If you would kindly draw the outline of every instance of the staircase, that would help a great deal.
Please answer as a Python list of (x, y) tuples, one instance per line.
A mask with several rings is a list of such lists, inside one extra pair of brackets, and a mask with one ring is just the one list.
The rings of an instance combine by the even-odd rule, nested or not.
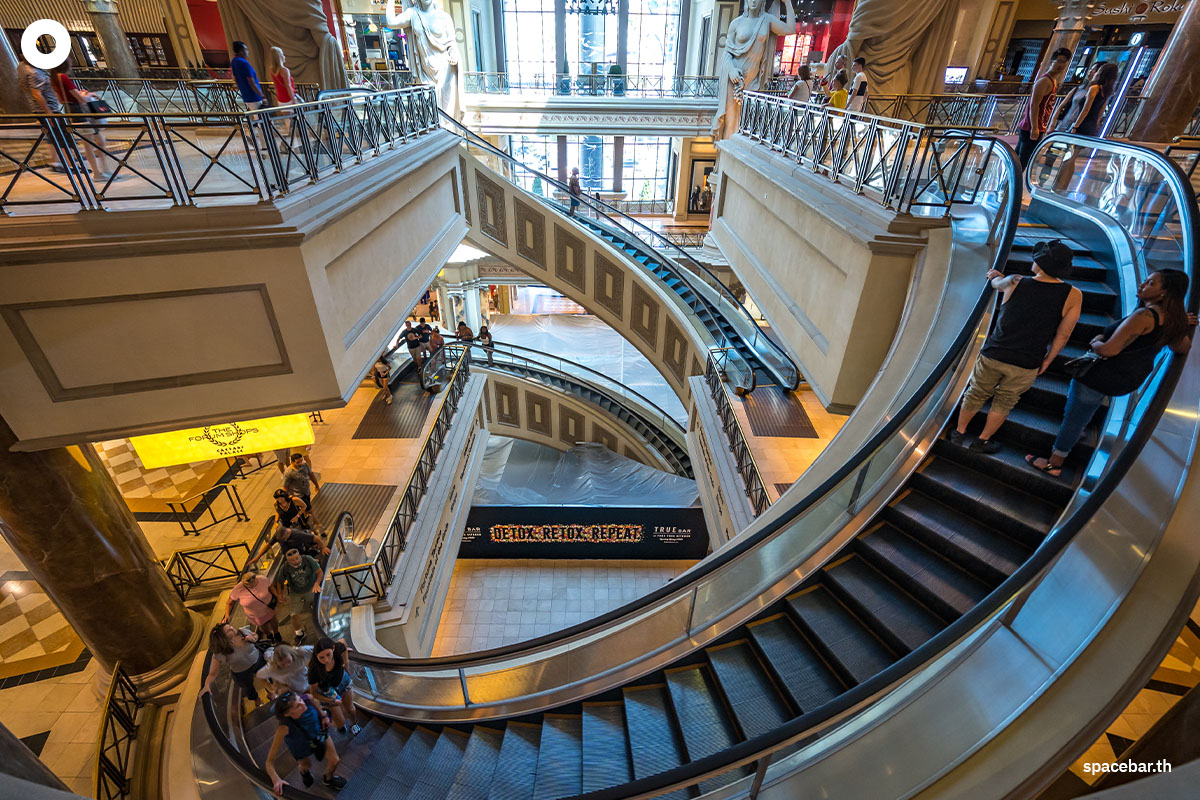
[[(1094, 428), (1072, 453), (1060, 480), (1028, 468), (1023, 459), (1025, 452), (1047, 453), (1058, 426), (1068, 383), (1061, 366), (1118, 313), (1115, 281), (1087, 250), (1073, 242), (1078, 257), (1071, 282), (1084, 292), (1084, 321), (1076, 328), (1069, 348), (1038, 381), (997, 435), (1004, 448), (994, 456), (973, 452), (940, 439), (897, 495), (836, 558), (792, 592), (716, 642), (632, 683), (546, 713), (523, 718), (434, 728), (373, 720), (361, 736), (347, 743), (341, 772), (350, 779), (342, 800), (434, 800), (440, 798), (491, 800), (547, 800), (619, 786), (716, 753), (819, 708), (886, 669), (979, 603), (1034, 552), (1064, 509), (1096, 442)], [(1033, 245), (1058, 234), (1028, 219), (1019, 232), (1009, 264), (1010, 271), (1028, 271)], [(733, 771), (709, 779), (698, 788), (707, 792), (746, 773)], [(263, 746), (253, 728), (247, 737), (259, 763)], [(677, 798), (695, 796), (689, 788), (666, 796)]]

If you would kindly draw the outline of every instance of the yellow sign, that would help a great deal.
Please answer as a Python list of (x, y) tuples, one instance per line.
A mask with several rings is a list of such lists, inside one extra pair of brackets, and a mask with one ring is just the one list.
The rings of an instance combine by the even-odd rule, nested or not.
[(156, 434), (129, 437), (144, 467), (149, 469), (173, 465), (205, 461), (310, 444), (314, 443), (314, 435), (306, 413), (221, 424)]

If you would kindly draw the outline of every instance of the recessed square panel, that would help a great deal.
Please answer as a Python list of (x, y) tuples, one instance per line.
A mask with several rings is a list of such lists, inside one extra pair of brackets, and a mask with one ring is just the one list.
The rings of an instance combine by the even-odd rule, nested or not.
[(664, 345), (663, 357), (668, 367), (681, 384), (685, 381), (687, 362), (689, 354), (689, 343), (680, 330), (671, 320), (667, 319), (665, 324)]
[(658, 335), (659, 304), (652, 295), (635, 282), (632, 285), (632, 296), (629, 322), (632, 330), (652, 351), (657, 351)]
[(594, 283), (594, 298), (598, 304), (615, 315), (618, 320), (624, 320), (624, 271), (599, 252), (595, 252), (593, 273)]
[(518, 198), (514, 198), (514, 214), (516, 226), (516, 249), (518, 254), (540, 268), (546, 269), (546, 222), (544, 214), (539, 210), (523, 202)]
[(613, 452), (618, 452), (618, 440), (615, 434), (600, 424), (593, 422), (591, 441), (601, 444)]
[(493, 384), (496, 413), (496, 422), (520, 428), (521, 422), (519, 404), (519, 396), (516, 387), (505, 383), (495, 382)]
[(477, 197), (479, 205), (480, 223), (480, 229), (483, 233), (506, 247), (508, 243), (504, 192), (502, 187), (484, 175), (478, 168), (475, 172), (477, 187)]
[(555, 276), (581, 291), (585, 291), (585, 247), (582, 239), (557, 224), (553, 227), (555, 231)]
[(559, 440), (573, 447), (577, 442), (585, 441), (584, 430), (585, 421), (583, 415), (560, 404), (559, 409)]
[(542, 434), (549, 437), (553, 436), (551, 416), (552, 406), (550, 399), (545, 396), (526, 390), (525, 395), (527, 428), (531, 431)]

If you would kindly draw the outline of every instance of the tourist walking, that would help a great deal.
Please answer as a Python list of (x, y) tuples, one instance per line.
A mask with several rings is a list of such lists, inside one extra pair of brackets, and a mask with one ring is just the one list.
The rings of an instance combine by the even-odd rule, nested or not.
[(273, 708), (280, 725), (276, 731), (267, 755), (265, 767), (276, 794), (281, 794), (284, 786), (289, 785), (279, 775), (274, 762), (284, 745), (300, 767), (302, 781), (306, 789), (316, 782), (311, 772), (313, 759), (326, 762), (323, 780), (325, 786), (338, 790), (346, 786), (346, 779), (334, 774), (340, 760), (334, 744), (328, 733), (331, 718), (304, 693), (287, 692), (276, 698)]
[(401, 334), (401, 338), (408, 350), (409, 355), (416, 368), (419, 370), (422, 364), (422, 360), (420, 352), (421, 348), (419, 331), (412, 326), (411, 320), (406, 320), (404, 329)]
[(430, 342), (431, 334), (434, 329), (426, 321), (424, 317), (419, 317), (416, 329), (418, 336), (422, 358), (428, 358), (431, 352)]
[(246, 109), (252, 111), (264, 107), (265, 98), (255, 71), (247, 57), (248, 52), (247, 45), (239, 40), (232, 43), (233, 55), (230, 65), (232, 75)]
[(200, 692), (201, 696), (209, 693), (218, 671), (218, 664), (225, 664), (230, 670), (233, 683), (242, 691), (244, 698), (257, 702), (259, 689), (255, 682), (258, 670), (267, 665), (264, 653), (255, 645), (259, 638), (248, 627), (236, 628), (224, 621), (214, 626), (210, 632), (209, 641), (209, 650), (213, 660)]
[(862, 57), (855, 57), (852, 62), (852, 70), (853, 74), (847, 106), (847, 110), (855, 112), (865, 112), (868, 95), (868, 77), (865, 72), (866, 60)]
[(468, 344), (473, 341), (475, 337), (472, 331), (465, 321), (460, 321), (457, 327), (455, 336), (457, 341)]
[(389, 382), (389, 378), (391, 369), (389, 364), (386, 359), (386, 354), (381, 354), (375, 363), (372, 368), (372, 377), (375, 384), (381, 391), (387, 404), (392, 404), (393, 398)]
[(1065, 48), (1060, 48), (1053, 53), (1048, 70), (1035, 81), (1032, 88), (1029, 102), (1018, 125), (1019, 140), (1016, 153), (1023, 171), (1042, 136), (1049, 128), (1060, 83), (1071, 61), (1072, 53)]
[(481, 326), (477, 340), (484, 350), (487, 358), (487, 363), (489, 367), (493, 366), (493, 338), (490, 332), (489, 328), (486, 324)]
[(952, 443), (962, 445), (968, 424), (990, 398), (991, 404), (983, 430), (969, 449), (989, 454), (1000, 451), (1000, 443), (991, 440), (1020, 398), (1049, 366), (1069, 339), (1082, 310), (1082, 293), (1063, 280), (1071, 273), (1073, 253), (1060, 239), (1038, 243), (1034, 251), (1033, 277), (1005, 276), (994, 269), (988, 272), (992, 287), (1003, 294), (996, 322), (976, 361), (963, 398), (956, 429), (949, 434)]
[(1049, 457), (1026, 455), (1025, 459), (1031, 466), (1055, 477), (1060, 477), (1063, 463), (1081, 438), (1096, 411), (1109, 399), (1130, 394), (1138, 389), (1150, 375), (1159, 352), (1166, 346), (1179, 355), (1189, 352), (1196, 317), (1187, 313), (1184, 305), (1189, 283), (1186, 273), (1172, 268), (1153, 272), (1137, 289), (1138, 309), (1123, 319), (1113, 323), (1091, 340), (1088, 354), (1072, 362), (1075, 373), (1069, 386), (1063, 420)]
[(266, 689), (274, 698), (286, 692), (304, 692), (308, 687), (307, 676), (308, 664), (314, 649), (310, 646), (292, 646), (285, 644), (280, 644), (275, 647), (269, 660), (256, 674), (257, 679), (266, 684)]
[(350, 675), (348, 650), (344, 639), (333, 640), (324, 636), (316, 644), (313, 655), (308, 667), (309, 694), (323, 706), (329, 709), (340, 731), (345, 732), (347, 723), (351, 734), (356, 735), (362, 730), (358, 724)]
[(234, 607), (240, 606), (248, 621), (257, 627), (259, 632), (277, 641), (281, 641), (275, 609), (278, 601), (274, 588), (268, 578), (248, 570), (230, 592), (222, 622), (229, 623)]
[(570, 196), (570, 201), (569, 216), (575, 216), (575, 210), (580, 205), (582, 193), (578, 166), (572, 169), (568, 182), (568, 192)]
[(290, 457), (290, 464), (283, 476), (283, 488), (291, 495), (303, 500), (312, 521), (312, 526), (315, 530), (319, 524), (312, 513), (312, 503), (309, 488), (310, 483), (314, 490), (319, 491), (320, 486), (315, 474), (300, 453), (293, 453)]
[[(278, 106), (292, 105), (296, 102), (295, 88), (292, 76), (286, 65), (286, 58), (281, 48), (276, 46), (271, 48), (271, 62), (270, 74), (275, 92), (275, 101)], [(281, 134), (285, 139), (289, 137), (291, 131), (293, 112), (289, 111), (283, 111), (275, 115), (285, 123)]]
[[(79, 87), (74, 81), (71, 74), (71, 60), (69, 56), (60, 66), (51, 71), (51, 82), (57, 97), (71, 114), (108, 113), (110, 110), (100, 97)], [(109, 147), (103, 132), (104, 118), (90, 118), (90, 136), (83, 134), (78, 135), (94, 179), (98, 181), (106, 181), (115, 170), (116, 162), (111, 157), (105, 158), (105, 153)], [(103, 168), (111, 164), (109, 169)]]
[[(39, 115), (62, 114), (62, 106), (51, 86), (48, 74), (27, 61), (22, 51), (18, 51), (19, 61), (17, 75), (20, 92), (24, 96), (29, 113)], [(44, 120), (40, 122), (44, 127), (46, 140), (49, 144), (54, 163), (50, 165), (52, 170), (65, 173), (66, 169), (58, 155), (58, 147), (54, 145), (56, 138)]]
[(324, 572), (317, 560), (311, 556), (303, 554), (296, 548), (291, 548), (286, 553), (276, 578), (277, 593), (286, 596), (296, 645), (300, 645), (304, 642), (313, 611), (315, 596), (320, 593), (324, 576)]
[(290, 494), (284, 489), (277, 489), (274, 493), (274, 512), (278, 526), (284, 528), (294, 527), (312, 529), (312, 521), (308, 514), (308, 508), (303, 499)]

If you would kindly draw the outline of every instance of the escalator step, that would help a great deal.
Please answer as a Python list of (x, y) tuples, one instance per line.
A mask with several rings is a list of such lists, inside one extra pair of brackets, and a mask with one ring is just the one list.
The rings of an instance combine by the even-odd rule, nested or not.
[[(697, 665), (665, 670), (669, 695), (685, 744), (689, 761), (694, 761), (726, 749), (739, 740), (707, 668)], [(739, 770), (720, 775), (699, 784), (702, 794), (738, 779), (744, 772)]]
[(411, 734), (399, 754), (393, 758), (375, 790), (371, 796), (372, 800), (405, 800), (413, 784), (413, 776), (419, 773), (432, 752), (438, 738), (438, 733), (426, 727), (418, 726)]
[(741, 640), (706, 649), (713, 671), (745, 738), (751, 738), (779, 726), (793, 716), (786, 701), (775, 686), (770, 676), (747, 640)]
[(672, 721), (667, 694), (663, 684), (627, 688), (622, 690), (634, 777), (640, 779), (685, 764), (686, 756), (676, 728)]
[(446, 800), (487, 800), (500, 754), (503, 735), (501, 731), (481, 725), (475, 725), (462, 758), (462, 762), (446, 796)]
[(539, 744), (541, 737), (541, 726), (511, 721), (507, 723), (503, 737), (496, 770), (492, 778), (488, 800), (529, 800), (533, 795)]
[(884, 510), (883, 518), (968, 571), (990, 586), (998, 585), (1024, 562), (1030, 552), (1027, 547), (978, 522), (973, 518), (916, 491), (906, 491)]
[(807, 641), (788, 616), (782, 614), (749, 624), (748, 630), (785, 690), (800, 713), (807, 713), (829, 701), (844, 691), (844, 686)]
[(589, 792), (628, 782), (634, 777), (627, 740), (624, 706), (619, 702), (600, 703), (583, 703), (582, 708), (582, 792)]
[(825, 580), (841, 601), (873, 630), (895, 653), (907, 653), (921, 645), (944, 627), (943, 621), (896, 585), (856, 553), (827, 568), (824, 574)]
[(550, 800), (579, 794), (581, 790), (582, 762), (582, 718), (577, 715), (546, 714), (544, 718), (535, 774), (534, 800)]
[(986, 475), (937, 457), (926, 461), (910, 480), (911, 486), (947, 505), (951, 506), (1002, 532), (1006, 535), (1032, 547), (1036, 547), (1060, 515), (1059, 508), (1039, 498), (999, 482)]
[(954, 445), (944, 438), (940, 438), (934, 442), (933, 452), (935, 456), (949, 460), (982, 473), (992, 475), (1009, 485), (1062, 507), (1068, 504), (1072, 495), (1077, 464), (1081, 463), (1083, 456), (1068, 458), (1060, 477), (1056, 478), (1031, 468), (1024, 460), (1025, 449), (1004, 448), (995, 454), (987, 454)]
[(788, 606), (796, 614), (802, 631), (847, 685), (854, 686), (866, 680), (891, 664), (896, 658), (874, 634), (833, 596), (825, 587), (819, 585), (786, 597)]
[(988, 587), (944, 558), (885, 522), (855, 544), (867, 561), (947, 622), (953, 621), (979, 603), (988, 593)]
[(432, 750), (416, 777), (408, 796), (408, 800), (443, 800), (453, 782), (462, 762), (463, 756), (469, 741), (469, 735), (453, 728), (444, 728)]
[(374, 748), (379, 744), (379, 740), (387, 733), (389, 725), (377, 717), (371, 719), (362, 729), (358, 735), (349, 740), (345, 748), (339, 746), (338, 750), (342, 767), (346, 770), (346, 774), (356, 774), (360, 767), (369, 759)]
[(1116, 308), (1118, 296), (1115, 290), (1102, 281), (1078, 280), (1073, 278), (1069, 280), (1073, 287), (1080, 289), (1083, 294), (1083, 312), (1088, 313), (1113, 314)]

